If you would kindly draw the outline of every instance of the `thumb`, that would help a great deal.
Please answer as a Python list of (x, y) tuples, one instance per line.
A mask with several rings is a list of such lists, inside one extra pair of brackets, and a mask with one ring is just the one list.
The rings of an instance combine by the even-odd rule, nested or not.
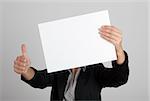
[(23, 56), (27, 56), (27, 48), (25, 44), (22, 44), (21, 47), (22, 54)]

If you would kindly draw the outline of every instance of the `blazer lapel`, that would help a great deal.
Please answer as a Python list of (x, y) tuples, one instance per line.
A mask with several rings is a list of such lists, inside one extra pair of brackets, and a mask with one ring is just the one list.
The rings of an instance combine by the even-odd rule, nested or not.
[(75, 91), (75, 98), (76, 100), (81, 97), (79, 96), (83, 94), (82, 93), (84, 87), (87, 83), (89, 79), (87, 79), (89, 76), (86, 69), (84, 72), (82, 68), (78, 77), (76, 86)]
[(64, 93), (67, 82), (69, 74), (69, 71), (67, 70), (63, 71), (61, 72), (63, 73), (60, 73), (57, 79), (58, 80), (57, 83), (58, 91), (58, 95), (60, 99), (63, 99), (64, 95)]

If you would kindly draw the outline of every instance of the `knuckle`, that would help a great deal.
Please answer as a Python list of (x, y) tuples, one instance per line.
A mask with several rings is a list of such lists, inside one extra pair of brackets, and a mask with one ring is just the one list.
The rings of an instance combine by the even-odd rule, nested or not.
[(16, 60), (18, 60), (18, 56), (17, 55)]
[(24, 66), (24, 63), (20, 62), (19, 63), (18, 62), (19, 66)]
[(19, 60), (21, 56), (17, 56), (17, 57)]
[(20, 65), (20, 63), (21, 62), (17, 61), (17, 65)]
[(16, 60), (18, 60), (16, 61), (20, 60), (20, 56), (17, 56)]
[(16, 64), (16, 60), (15, 59), (14, 64)]
[(17, 68), (17, 65), (14, 65), (14, 69)]
[(25, 68), (26, 67), (20, 67), (19, 69), (23, 71)]
[(14, 72), (18, 73), (18, 70), (16, 69), (14, 69)]

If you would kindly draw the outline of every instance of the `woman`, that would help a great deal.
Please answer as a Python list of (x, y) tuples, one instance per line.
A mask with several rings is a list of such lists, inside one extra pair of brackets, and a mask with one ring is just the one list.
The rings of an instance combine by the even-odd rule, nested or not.
[(51, 96), (51, 100), (73, 101), (76, 100), (97, 100), (101, 101), (101, 97), (100, 93), (103, 87), (118, 87), (126, 83), (128, 79), (129, 72), (128, 63), (128, 58), (127, 53), (123, 50), (122, 43), (122, 36), (121, 32), (117, 27), (105, 25), (98, 29), (101, 37), (110, 42), (115, 46), (117, 56), (117, 60), (113, 61), (112, 62), (112, 67), (114, 68), (105, 68), (103, 64), (101, 63), (90, 65), (84, 67), (80, 67), (69, 70), (67, 70), (51, 73), (47, 73), (47, 69), (38, 71), (33, 67), (31, 67), (31, 64), (29, 56), (28, 58), (26, 46), (23, 44), (21, 50), (22, 48), (22, 55), (17, 57), (15, 61), (14, 62), (14, 71), (19, 74), (21, 74), (21, 79), (30, 85), (35, 88), (40, 88), (42, 89), (46, 87), (52, 87)]

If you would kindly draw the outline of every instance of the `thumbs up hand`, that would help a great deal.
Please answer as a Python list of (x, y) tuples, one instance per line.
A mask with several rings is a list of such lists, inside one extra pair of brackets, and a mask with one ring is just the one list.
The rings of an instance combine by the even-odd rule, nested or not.
[(27, 54), (27, 48), (25, 44), (22, 44), (21, 47), (22, 54), (19, 56), (17, 56), (16, 60), (14, 62), (14, 71), (19, 74), (23, 74), (27, 73), (28, 70), (31, 65), (30, 59)]

